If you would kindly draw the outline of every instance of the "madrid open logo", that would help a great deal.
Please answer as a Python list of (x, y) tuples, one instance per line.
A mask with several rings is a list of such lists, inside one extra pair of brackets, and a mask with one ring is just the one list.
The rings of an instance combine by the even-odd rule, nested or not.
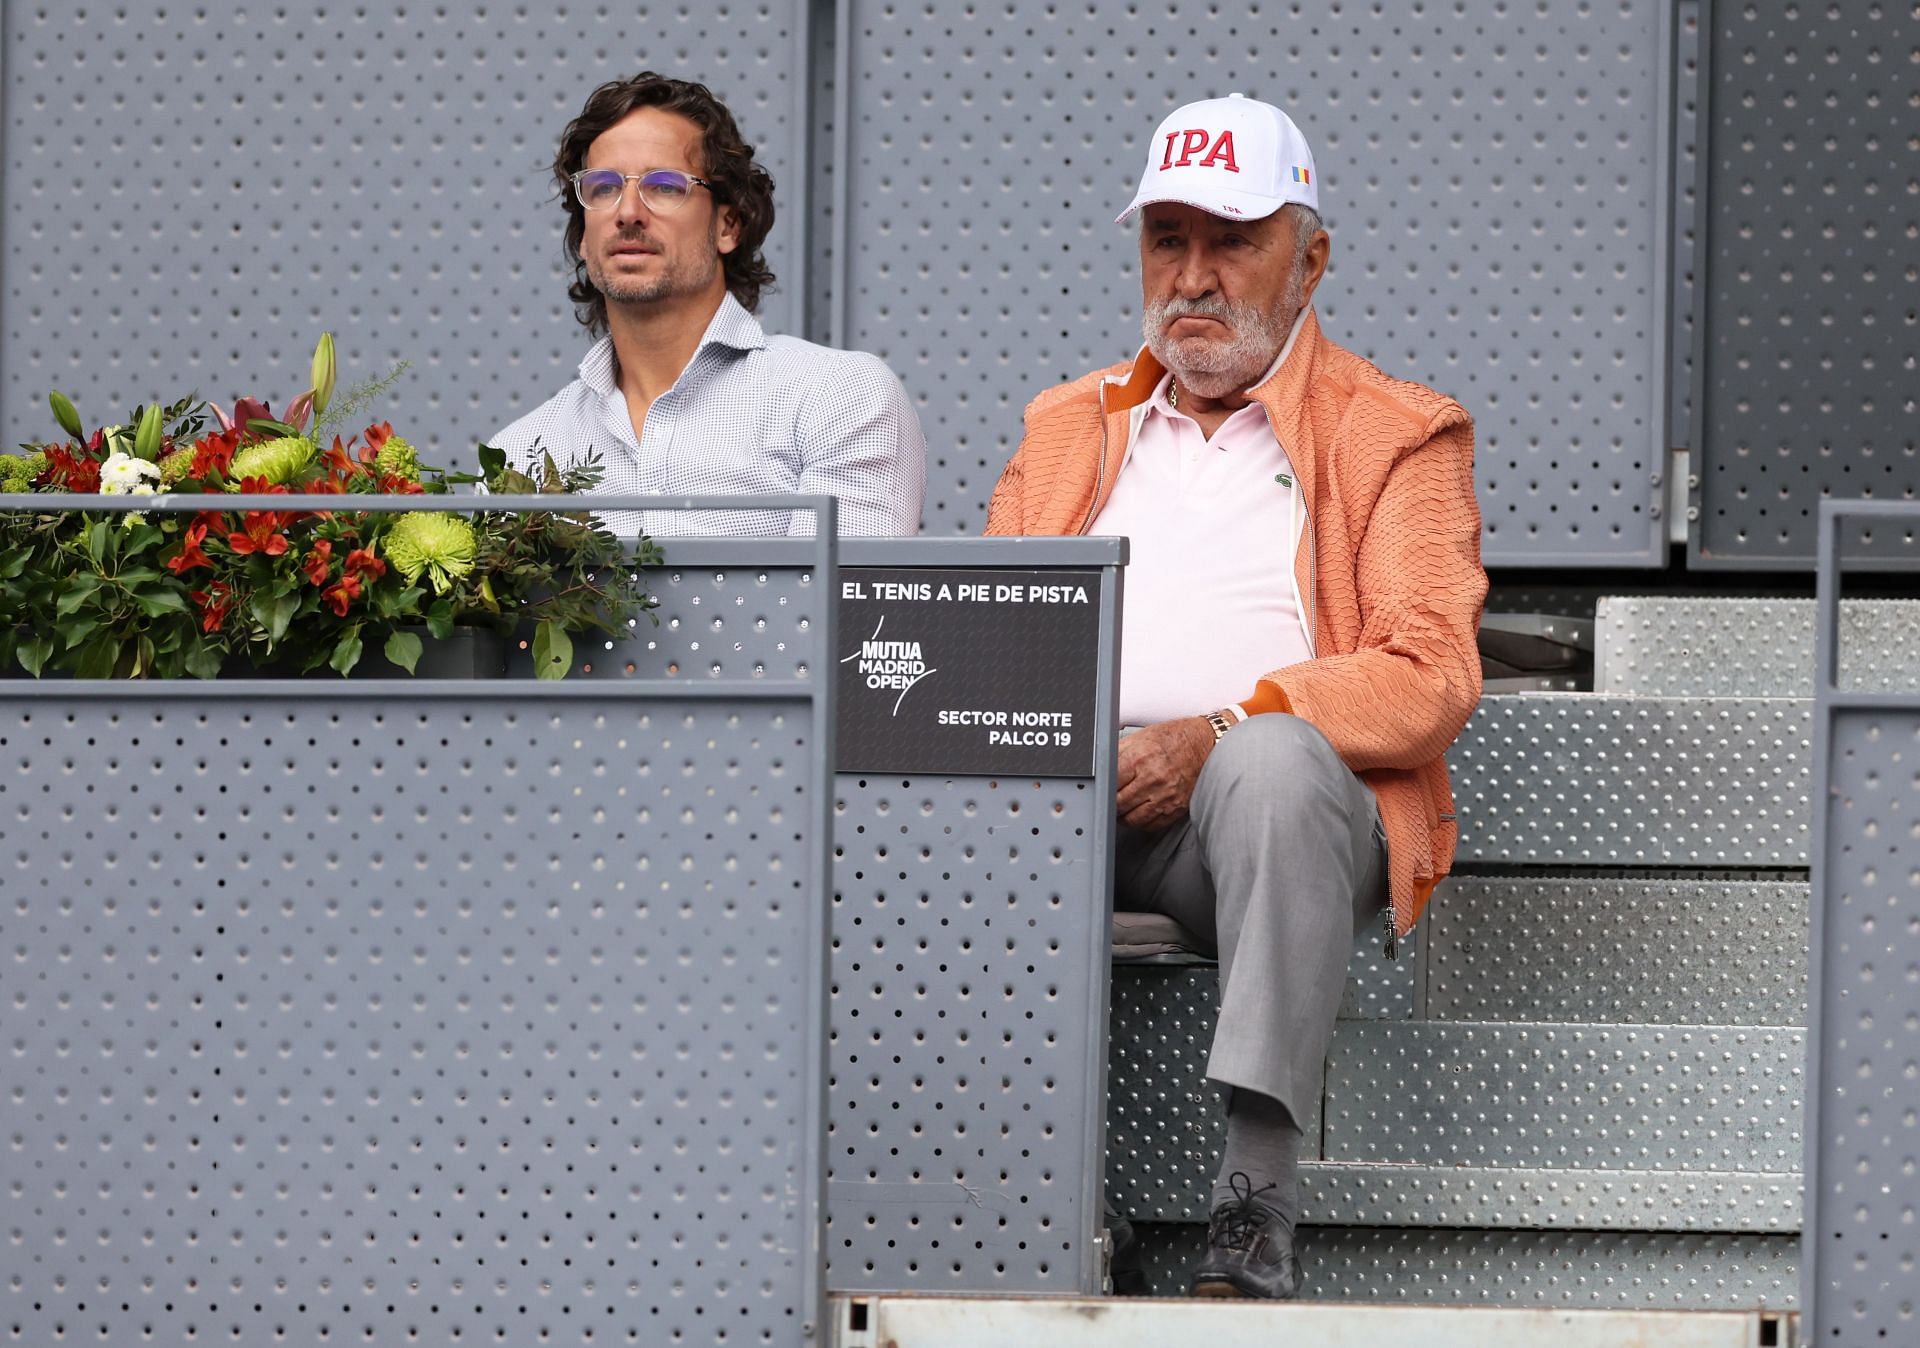
[(891, 713), (897, 716), (906, 694), (921, 681), (938, 671), (926, 665), (920, 641), (882, 640), (881, 635), (886, 619), (882, 616), (872, 635), (861, 643), (860, 649), (842, 659), (841, 664), (857, 661), (856, 672), (869, 690), (898, 690)]

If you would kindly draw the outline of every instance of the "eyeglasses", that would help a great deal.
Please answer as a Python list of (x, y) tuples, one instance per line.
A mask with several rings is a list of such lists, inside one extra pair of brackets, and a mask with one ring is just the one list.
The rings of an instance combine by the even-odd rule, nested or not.
[(698, 185), (713, 191), (712, 185), (705, 180), (676, 170), (661, 168), (638, 174), (625, 174), (609, 169), (585, 169), (572, 174), (571, 179), (577, 199), (585, 210), (594, 211), (613, 208), (621, 200), (628, 182), (636, 183), (640, 200), (653, 212), (667, 214), (679, 210), (690, 197), (692, 187)]

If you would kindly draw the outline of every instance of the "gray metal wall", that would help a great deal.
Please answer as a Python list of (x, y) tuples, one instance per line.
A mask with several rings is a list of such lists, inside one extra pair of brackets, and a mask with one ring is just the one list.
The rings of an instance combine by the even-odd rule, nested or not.
[(561, 131), (595, 85), (648, 67), (709, 83), (730, 105), (772, 172), (783, 205), (767, 255), (783, 285), (762, 306), (770, 330), (797, 331), (804, 292), (808, 5), (802, 0), (762, 0), (739, 6), (286, 6), (251, 0), (210, 0), (181, 6), (5, 4), (4, 16), (0, 330), (0, 444), (55, 435), (45, 399), (49, 387), (74, 395), (89, 426), (120, 420), (137, 402), (193, 391), (224, 402), (241, 393), (270, 398), (276, 410), (306, 386), (312, 346), (322, 329), (336, 333), (343, 386), (405, 358), (413, 366), (380, 410), (437, 459), (472, 467), (472, 446), (570, 381), (588, 341), (567, 300), (559, 208), (547, 172)]
[[(407, 357), (415, 364), (387, 408), (439, 457), (451, 459), (568, 380), (586, 343), (565, 302), (558, 213), (543, 170), (561, 128), (593, 84), (647, 65), (706, 80), (731, 102), (780, 185), (767, 326), (882, 352), (919, 404), (933, 452), (925, 530), (972, 533), (1035, 391), (1131, 353), (1137, 334), (1137, 263), (1130, 232), (1114, 224), (1157, 118), (1184, 100), (1238, 89), (1292, 106), (1317, 148), (1336, 249), (1319, 304), (1329, 333), (1387, 368), (1453, 393), (1475, 414), (1490, 564), (1661, 566), (1668, 446), (1693, 445), (1693, 564), (1810, 567), (1811, 504), (1826, 494), (1910, 498), (1920, 486), (1907, 380), (1915, 360), (1913, 144), (1901, 128), (1915, 89), (1914, 16), (1895, 5), (1794, 10), (1638, 0), (1570, 8), (1462, 0), (1444, 7), (1125, 5), (884, 6), (869, 0), (766, 0), (748, 7), (303, 9), (214, 0), (191, 8), (6, 5), (0, 49), (6, 285), (0, 293), (0, 436), (9, 444), (52, 431), (43, 395), (62, 387), (98, 422), (164, 390), (285, 398), (302, 388), (313, 335), (335, 330), (350, 380)], [(1920, 547), (1904, 536), (1876, 544), (1886, 566)]]
[[(1912, 500), (1920, 493), (1920, 444), (1915, 431), (1914, 379), (1920, 352), (1920, 270), (1913, 259), (1920, 222), (1920, 146), (1911, 133), (1920, 86), (1920, 14), (1910, 5), (1870, 3), (1794, 6), (1719, 3), (1707, 6), (1705, 276), (1699, 299), (1704, 342), (1703, 411), (1690, 562), (1705, 567), (1812, 569), (1816, 508), (1825, 497)], [(1850, 566), (1920, 567), (1920, 534), (1910, 521), (1858, 523), (1848, 544)]]

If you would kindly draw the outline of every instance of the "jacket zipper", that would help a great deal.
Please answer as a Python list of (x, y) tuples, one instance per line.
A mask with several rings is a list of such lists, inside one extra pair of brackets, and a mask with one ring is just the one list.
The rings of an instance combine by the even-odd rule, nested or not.
[(1099, 397), (1100, 422), (1101, 428), (1100, 447), (1096, 478), (1087, 513), (1077, 531), (1077, 535), (1086, 536), (1099, 506), (1104, 476), (1108, 436), (1106, 423), (1108, 414), (1105, 404), (1107, 385), (1103, 383)]

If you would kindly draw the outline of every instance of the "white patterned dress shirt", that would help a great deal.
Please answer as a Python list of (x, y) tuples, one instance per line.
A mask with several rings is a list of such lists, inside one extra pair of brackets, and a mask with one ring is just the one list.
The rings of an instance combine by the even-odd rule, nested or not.
[[(749, 312), (729, 293), (713, 316), (695, 354), (673, 385), (650, 406), (637, 444), (627, 404), (619, 388), (612, 339), (603, 337), (582, 359), (578, 377), (548, 401), (500, 431), (490, 442), (525, 472), (537, 465), (536, 441), (562, 468), (597, 449), (605, 467), (599, 493), (687, 495), (793, 493), (832, 495), (838, 499), (838, 533), (848, 536), (912, 536), (918, 529), (925, 488), (925, 445), (917, 417), (897, 376), (873, 354), (830, 349), (788, 336), (767, 336)], [(804, 511), (721, 512), (609, 511), (602, 518), (617, 535), (811, 536), (812, 514)]]

